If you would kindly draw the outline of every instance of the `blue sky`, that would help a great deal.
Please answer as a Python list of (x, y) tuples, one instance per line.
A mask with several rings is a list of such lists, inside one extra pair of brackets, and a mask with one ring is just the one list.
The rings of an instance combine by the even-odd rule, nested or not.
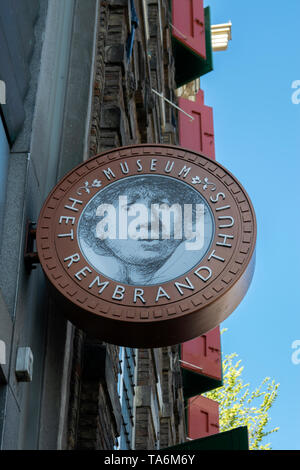
[(239, 0), (211, 0), (204, 3), (210, 6), (212, 25), (232, 21), (232, 39), (226, 52), (214, 52), (214, 71), (201, 78), (201, 87), (204, 91), (206, 104), (213, 107), (215, 132), (216, 158), (239, 179), (251, 197), (257, 215), (258, 231), (256, 271), (249, 291), (239, 307), (221, 326), (229, 329), (222, 337), (223, 354), (237, 352), (244, 365), (244, 378), (254, 389), (267, 375), (280, 382), (279, 395), (270, 413), (272, 427), (279, 426), (280, 430), (269, 437), (273, 449), (300, 449), (300, 366), (292, 363), (292, 342), (300, 339), (300, 249), (298, 243), (300, 232), (299, 214), (300, 200), (300, 105), (292, 104), (292, 82), (300, 79), (299, 28), (300, 0), (290, 0), (284, 4), (279, 0), (252, 0), (246, 3)]

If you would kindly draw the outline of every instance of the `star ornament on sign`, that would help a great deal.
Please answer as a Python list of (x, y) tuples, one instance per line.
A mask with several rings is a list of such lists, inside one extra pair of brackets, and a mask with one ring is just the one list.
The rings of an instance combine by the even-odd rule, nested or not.
[(203, 178), (203, 180), (198, 176), (194, 176), (196, 177), (193, 177), (191, 182), (192, 182), (193, 185), (199, 184), (203, 184), (203, 190), (206, 190), (209, 186), (212, 192), (216, 190), (216, 187), (214, 183), (209, 182), (207, 177)]

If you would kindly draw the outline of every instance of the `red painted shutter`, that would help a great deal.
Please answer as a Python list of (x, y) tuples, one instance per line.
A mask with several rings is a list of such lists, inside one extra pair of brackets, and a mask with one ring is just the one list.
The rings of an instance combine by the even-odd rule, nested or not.
[(172, 17), (173, 29), (172, 33), (175, 38), (187, 47), (191, 49), (194, 53), (206, 59), (205, 27), (205, 20), (204, 15), (203, 0), (172, 0)]
[(222, 380), (221, 344), (220, 337), (220, 331), (219, 327), (217, 327), (206, 334), (187, 342), (181, 344), (181, 366), (186, 369), (197, 373), (211, 377), (218, 380)]
[(204, 437), (215, 434), (219, 432), (219, 405), (217, 402), (202, 396), (197, 396), (189, 399), (188, 406), (188, 437), (191, 439), (196, 439)]
[(203, 91), (200, 89), (196, 96), (196, 102), (183, 98), (179, 98), (178, 103), (179, 107), (195, 119), (192, 120), (182, 112), (179, 112), (179, 137), (181, 146), (202, 153), (208, 157), (215, 159), (214, 131), (213, 122), (213, 111), (211, 107), (204, 105), (204, 98)]

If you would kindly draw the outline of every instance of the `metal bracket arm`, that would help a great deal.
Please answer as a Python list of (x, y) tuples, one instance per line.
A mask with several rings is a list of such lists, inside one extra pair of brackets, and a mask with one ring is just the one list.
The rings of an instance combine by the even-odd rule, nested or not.
[(36, 265), (40, 263), (39, 259), (38, 254), (34, 249), (36, 237), (36, 227), (35, 229), (36, 224), (30, 221), (28, 221), (26, 225), (25, 243), (24, 250), (24, 261), (26, 269), (30, 274), (31, 270), (36, 269)]

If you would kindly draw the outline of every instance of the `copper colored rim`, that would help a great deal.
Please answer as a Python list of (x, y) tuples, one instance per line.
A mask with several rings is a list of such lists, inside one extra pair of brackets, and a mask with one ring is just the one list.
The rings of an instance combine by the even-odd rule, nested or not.
[[(201, 335), (213, 328), (230, 315), (243, 298), (251, 282), (255, 262), (256, 220), (254, 210), (246, 191), (233, 175), (221, 165), (198, 153), (183, 148), (165, 145), (144, 144), (119, 148), (100, 154), (79, 165), (62, 179), (50, 193), (41, 210), (37, 230), (37, 246), (40, 262), (52, 289), (53, 295), (67, 317), (77, 326), (92, 335), (110, 343), (134, 347), (157, 347), (180, 343)], [(92, 182), (102, 180), (103, 185), (111, 183), (104, 175), (103, 169), (110, 168), (115, 176), (114, 180), (129, 177), (120, 171), (120, 163), (127, 161), (131, 174), (138, 174), (136, 161), (141, 161), (143, 169), (140, 174), (150, 174), (149, 166), (152, 160), (157, 160), (153, 166), (158, 174), (165, 174), (164, 169), (167, 161), (174, 161), (174, 174), (167, 174), (197, 189), (210, 205), (215, 220), (216, 230), (210, 249), (198, 266), (211, 266), (213, 276), (205, 283), (195, 275), (195, 268), (174, 280), (160, 284), (171, 299), (162, 297), (156, 302), (158, 286), (127, 286), (122, 302), (111, 298), (117, 283), (107, 278), (109, 285), (99, 296), (98, 290), (89, 288), (93, 274), (87, 271), (77, 279), (74, 274), (89, 265), (83, 257), (69, 268), (63, 258), (73, 253), (81, 253), (76, 238), (76, 229), (81, 212), (99, 188), (91, 186)], [(133, 302), (133, 291), (138, 287), (142, 288), (148, 303)], [(82, 201), (74, 205), (78, 211), (64, 210), (70, 198)], [(73, 228), (73, 236), (57, 237), (63, 226), (65, 230)], [(59, 223), (60, 216), (75, 216), (66, 223)], [(191, 283), (194, 289), (175, 286), (175, 282), (182, 284)], [(189, 170), (184, 178), (184, 171), (179, 177), (179, 170), (184, 167)], [(192, 183), (199, 174), (202, 184)], [(101, 274), (101, 282), (106, 279)], [(214, 255), (208, 260), (214, 249)], [(233, 219), (234, 225), (229, 227)]]

